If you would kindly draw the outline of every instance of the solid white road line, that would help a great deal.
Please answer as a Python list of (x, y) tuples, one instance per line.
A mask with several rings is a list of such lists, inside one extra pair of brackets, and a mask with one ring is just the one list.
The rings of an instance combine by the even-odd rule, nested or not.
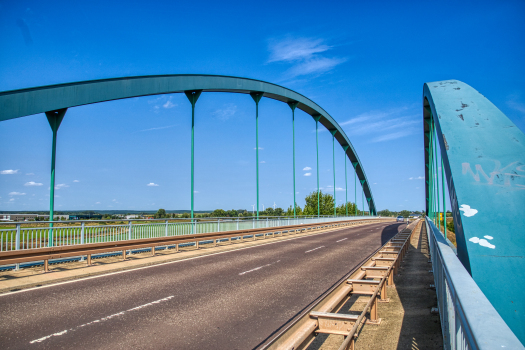
[(341, 242), (347, 239), (348, 238), (346, 238), (342, 239), (335, 242)]
[(65, 330), (58, 332), (30, 341), (30, 344), (39, 343), (50, 338), (55, 336), (59, 336), (65, 334), (69, 331), (74, 331), (78, 329), (89, 325), (106, 321), (119, 316), (123, 315), (128, 312), (137, 310), (165, 301), (172, 299), (175, 296), (171, 296), (164, 298), (145, 304), (123, 311), (104, 317), (100, 319), (89, 322), (75, 327), (68, 330)]
[(304, 253), (308, 253), (324, 247), (326, 246), (321, 246), (307, 251)]

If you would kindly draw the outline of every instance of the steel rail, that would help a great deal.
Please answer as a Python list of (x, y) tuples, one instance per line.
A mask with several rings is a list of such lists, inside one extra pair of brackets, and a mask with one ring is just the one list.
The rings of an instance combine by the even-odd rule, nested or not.
[[(355, 322), (355, 324), (349, 332), (339, 350), (346, 349), (354, 349), (354, 335), (369, 309), (377, 302), (376, 298), (379, 293), (387, 295), (384, 289), (384, 283), (393, 284), (393, 275), (399, 267), (400, 262), (408, 250), (410, 239), (415, 228), (420, 224), (419, 219), (408, 233), (406, 228), (388, 241), (365, 259), (364, 263), (355, 268), (319, 298), (304, 311), (302, 312), (301, 316), (292, 321), (287, 328), (265, 344), (261, 349), (265, 349), (294, 350), (307, 348), (314, 338), (314, 333), (319, 329), (319, 322), (311, 317), (311, 312), (315, 309), (319, 312), (337, 312), (348, 300), (353, 289), (352, 283), (347, 283), (349, 275), (354, 280), (361, 280), (366, 277), (366, 272), (362, 269), (378, 266), (376, 261), (386, 255), (390, 256), (396, 254), (396, 259), (392, 261), (384, 275), (379, 282), (364, 310)], [(402, 247), (395, 247), (395, 251), (386, 251), (383, 249), (389, 248), (393, 239), (399, 240), (399, 236), (404, 237), (404, 242)], [(335, 314), (333, 315), (347, 316), (343, 314)]]
[(152, 254), (155, 254), (155, 247), (162, 246), (168, 246), (176, 244), (178, 249), (178, 245), (182, 243), (195, 242), (198, 249), (199, 242), (213, 240), (214, 244), (217, 244), (217, 240), (236, 237), (241, 237), (241, 241), (246, 236), (252, 236), (254, 241), (261, 234), (265, 239), (270, 233), (274, 238), (276, 234), (284, 235), (284, 233), (326, 228), (376, 222), (383, 219), (374, 219), (357, 221), (354, 220), (295, 225), (280, 226), (271, 228), (261, 228), (220, 232), (151, 238), (120, 241), (116, 242), (93, 243), (69, 246), (60, 246), (0, 252), (0, 265), (44, 260), (45, 271), (48, 270), (48, 260), (83, 255), (87, 255), (87, 261), (88, 267), (91, 263), (91, 255), (95, 254), (119, 251), (122, 251), (123, 259), (125, 259), (127, 250), (146, 248), (152, 247)]

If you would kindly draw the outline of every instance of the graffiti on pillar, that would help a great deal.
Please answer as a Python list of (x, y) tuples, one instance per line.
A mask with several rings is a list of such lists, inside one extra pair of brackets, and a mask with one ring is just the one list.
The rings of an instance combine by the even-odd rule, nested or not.
[(484, 168), (481, 164), (475, 164), (472, 168), (472, 164), (467, 162), (462, 163), (462, 174), (464, 175), (471, 176), (475, 184), (491, 186), (504, 187), (514, 190), (525, 190), (525, 163), (518, 161), (514, 161), (503, 167), (500, 161), (496, 160), (493, 160), (494, 166), (492, 170), (487, 172), (487, 167)]

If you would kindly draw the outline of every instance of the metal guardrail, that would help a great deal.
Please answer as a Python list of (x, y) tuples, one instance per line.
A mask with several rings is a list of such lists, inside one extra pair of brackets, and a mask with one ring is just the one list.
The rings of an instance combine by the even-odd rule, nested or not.
[(146, 248), (150, 248), (154, 256), (156, 247), (168, 247), (173, 246), (178, 252), (179, 245), (193, 241), (198, 249), (199, 242), (216, 244), (222, 241), (227, 240), (231, 242), (233, 238), (240, 238), (241, 242), (247, 236), (255, 240), (259, 237), (266, 238), (270, 236), (274, 237), (279, 234), (301, 232), (307, 230), (351, 225), (378, 220), (374, 218), (376, 220), (333, 220), (329, 222), (292, 225), (269, 228), (263, 228), (220, 232), (158, 237), (141, 239), (124, 240), (120, 241), (47, 247), (31, 249), (15, 250), (0, 252), (0, 265), (39, 261), (44, 261), (44, 266), (46, 273), (48, 269), (49, 260), (81, 256), (87, 256), (87, 264), (91, 266), (91, 255), (111, 252), (121, 252), (123, 259), (125, 259), (128, 251)]
[[(413, 230), (407, 228), (397, 234), (381, 247), (364, 259), (361, 264), (347, 274), (287, 324), (284, 329), (259, 347), (259, 349), (278, 350), (290, 350), (307, 349), (318, 333), (343, 335), (345, 338), (338, 350), (355, 350), (355, 339), (358, 333), (359, 326), (364, 322), (371, 324), (378, 325), (382, 322), (378, 316), (377, 299), (380, 295), (380, 301), (388, 302), (386, 285), (394, 285), (393, 275), (398, 271), (403, 256), (407, 253), (410, 240)], [(366, 306), (359, 315), (338, 313), (343, 305), (348, 301), (353, 294), (370, 297)], [(412, 229), (418, 225), (418, 221), (412, 225)]]
[(141, 239), (207, 233), (274, 227), (348, 220), (374, 219), (374, 216), (363, 216), (341, 217), (327, 216), (323, 217), (279, 217), (259, 219), (234, 218), (196, 219), (188, 222), (189, 219), (117, 220), (111, 220), (118, 223), (107, 225), (92, 225), (97, 222), (111, 222), (102, 220), (93, 221), (89, 220), (83, 220), (55, 222), (53, 227), (24, 227), (24, 225), (33, 225), (47, 222), (20, 222), (8, 223), (16, 228), (0, 229), (0, 252), (5, 251), (32, 249), (37, 248), (66, 246), (93, 243), (116, 242), (127, 240)]
[(480, 349), (484, 350), (503, 349), (524, 349), (524, 347), (495, 309), (468, 273), (446, 241), (444, 237), (430, 219), (425, 219), (435, 284), (438, 301), (438, 305), (445, 349)]

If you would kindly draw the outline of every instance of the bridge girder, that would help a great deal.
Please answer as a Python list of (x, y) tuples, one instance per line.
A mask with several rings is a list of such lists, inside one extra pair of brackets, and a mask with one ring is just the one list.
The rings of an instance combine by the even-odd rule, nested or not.
[(423, 104), (426, 193), (426, 208), (428, 213), (437, 205), (431, 201), (435, 198), (428, 185), (436, 178), (430, 171), (438, 167), (431, 145), (431, 137), (439, 148), (446, 177), (445, 182), (448, 189), (456, 236), (458, 257), (480, 288), (521, 341), (525, 342), (525, 304), (522, 293), (525, 279), (525, 264), (523, 243), (525, 239), (525, 216), (523, 212), (525, 205), (525, 135), (493, 104), (475, 89), (457, 79), (423, 84)]
[(247, 94), (260, 92), (265, 97), (287, 103), (297, 103), (296, 107), (314, 118), (319, 116), (319, 122), (329, 130), (338, 130), (335, 138), (343, 148), (348, 146), (345, 151), (346, 155), (351, 162), (356, 163), (355, 170), (359, 179), (363, 184), (364, 197), (371, 198), (369, 208), (372, 213), (377, 212), (375, 202), (363, 167), (354, 148), (346, 134), (338, 124), (324, 109), (308, 98), (294, 91), (278, 85), (258, 80), (239, 77), (212, 75), (155, 75), (153, 76), (140, 76), (95, 80), (53, 85), (16, 90), (0, 92), (0, 121), (7, 120), (67, 108), (102, 102), (143, 96), (185, 92), (190, 91), (242, 93)]

